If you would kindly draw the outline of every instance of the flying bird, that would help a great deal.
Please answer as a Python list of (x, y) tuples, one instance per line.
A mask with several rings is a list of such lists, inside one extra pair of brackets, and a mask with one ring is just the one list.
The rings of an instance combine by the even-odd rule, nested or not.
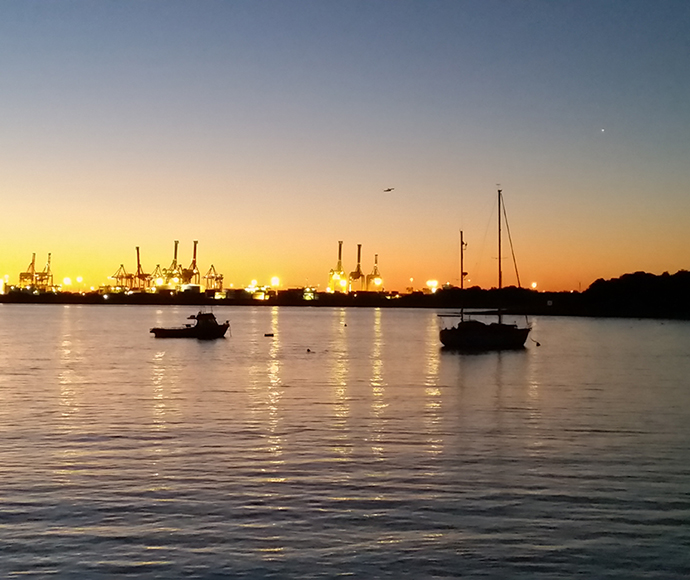
[(384, 189), (383, 192), (390, 192), (394, 190), (396, 188), (386, 188), (388, 189)]

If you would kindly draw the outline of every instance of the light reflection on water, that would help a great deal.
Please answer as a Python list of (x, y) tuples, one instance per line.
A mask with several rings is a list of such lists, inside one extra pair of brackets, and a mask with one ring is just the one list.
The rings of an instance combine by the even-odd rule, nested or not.
[(147, 331), (152, 326), (181, 324), (192, 308), (2, 306), (0, 312), (0, 469), (3, 509), (0, 513), (0, 576), (187, 578), (232, 577), (444, 577), (547, 578), (573, 576), (620, 578), (685, 578), (690, 572), (686, 547), (690, 541), (690, 385), (689, 324), (669, 322), (537, 319), (534, 332), (542, 347), (530, 343), (526, 351), (464, 355), (440, 350), (435, 312), (418, 310), (287, 308), (218, 308), (217, 317), (231, 319), (233, 336), (221, 341), (155, 340)]
[(333, 401), (333, 416), (334, 444), (332, 448), (336, 455), (336, 459), (346, 460), (351, 451), (348, 420), (350, 414), (348, 388), (348, 349), (346, 328), (347, 324), (347, 311), (344, 307), (337, 311), (338, 316), (333, 318), (333, 329), (331, 385)]
[(374, 310), (373, 337), (370, 360), (371, 364), (371, 411), (372, 415), (370, 436), (371, 444), (371, 451), (374, 457), (379, 461), (383, 460), (386, 423), (385, 411), (389, 405), (386, 398), (386, 386), (383, 379), (382, 342), (381, 309)]
[(442, 392), (438, 385), (438, 379), (440, 359), (440, 352), (437, 345), (438, 335), (438, 326), (433, 319), (429, 318), (427, 325), (427, 341), (425, 391), (426, 400), (424, 417), (427, 434), (428, 452), (432, 455), (441, 453), (443, 448), (443, 439), (441, 433)]

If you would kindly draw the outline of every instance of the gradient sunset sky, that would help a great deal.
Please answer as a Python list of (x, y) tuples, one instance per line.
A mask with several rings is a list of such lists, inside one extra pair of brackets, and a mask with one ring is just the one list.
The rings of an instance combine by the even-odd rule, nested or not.
[[(690, 3), (686, 0), (406, 0), (0, 1), (0, 274), (15, 284), (36, 251), (39, 270), (51, 251), (55, 278), (84, 276), (84, 285), (105, 284), (121, 263), (135, 271), (135, 246), (140, 246), (144, 270), (171, 264), (174, 240), (180, 240), (179, 261), (190, 264), (193, 240), (199, 240), (199, 266), (203, 275), (212, 262), (235, 287), (279, 276), (284, 286), (327, 285), (328, 271), (336, 265), (338, 240), (344, 240), (344, 270), (354, 270), (357, 244), (362, 243), (362, 269), (369, 274), (376, 253), (387, 290), (422, 286), (427, 279), (458, 283), (458, 231), (464, 230), (470, 285), (496, 285), (496, 183), (503, 188), (522, 283), (546, 290), (583, 290), (596, 279), (642, 270), (658, 274), (690, 268)], [(505, 284), (515, 283), (506, 261)]]

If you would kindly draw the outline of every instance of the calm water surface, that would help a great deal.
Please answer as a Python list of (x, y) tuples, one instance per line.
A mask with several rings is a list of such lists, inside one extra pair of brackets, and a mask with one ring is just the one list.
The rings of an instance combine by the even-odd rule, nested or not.
[(534, 318), (534, 339), (524, 351), (467, 355), (441, 351), (435, 312), (427, 310), (268, 308), (215, 308), (218, 319), (230, 319), (232, 336), (216, 342), (153, 339), (149, 327), (180, 324), (194, 309), (177, 307), (0, 305), (0, 577), (113, 578), (564, 578), (677, 579), (690, 577), (690, 323), (661, 321)]

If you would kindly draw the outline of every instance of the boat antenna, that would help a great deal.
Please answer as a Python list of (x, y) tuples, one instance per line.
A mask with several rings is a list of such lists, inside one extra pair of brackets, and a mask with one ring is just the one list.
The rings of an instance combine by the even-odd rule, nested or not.
[(464, 280), (468, 273), (464, 270), (464, 251), (467, 247), (467, 243), (464, 240), (464, 234), (462, 230), (459, 230), (460, 250), (460, 288), (464, 290)]
[[(464, 291), (464, 279), (467, 274), (464, 269), (464, 251), (468, 244), (464, 242), (463, 231), (459, 229), (460, 243), (460, 289)], [(461, 313), (460, 315), (461, 321), (464, 321), (464, 307), (461, 307)]]

